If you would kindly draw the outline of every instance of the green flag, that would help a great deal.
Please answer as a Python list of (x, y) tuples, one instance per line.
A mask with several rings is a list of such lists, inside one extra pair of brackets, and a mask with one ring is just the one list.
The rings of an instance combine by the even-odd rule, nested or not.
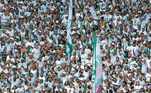
[(93, 72), (92, 70), (93, 74), (92, 72), (93, 86), (93, 93), (99, 93), (98, 90), (102, 82), (102, 68), (101, 59), (101, 55), (100, 50), (101, 52), (100, 47), (100, 41), (99, 37), (96, 36), (96, 32), (94, 32), (93, 35), (92, 45), (93, 49), (93, 65), (92, 63), (93, 67)]
[(87, 93), (87, 83), (85, 83), (84, 87), (83, 85), (84, 90), (83, 93)]
[(93, 48), (93, 63), (92, 64), (93, 66), (92, 71), (93, 69), (92, 73), (93, 87), (93, 93), (97, 92), (96, 91), (95, 83), (96, 73), (96, 32), (93, 32), (92, 46)]
[(95, 82), (96, 92), (94, 93), (100, 93), (101, 92), (100, 88), (102, 83), (102, 68), (101, 55), (100, 43), (100, 39), (98, 36), (97, 38), (96, 41), (97, 39), (96, 44), (96, 52), (97, 50), (96, 55), (96, 73)]
[(73, 11), (72, 12), (73, 7), (72, 3), (73, 5), (72, 0), (70, 0), (69, 9), (68, 23), (67, 26), (67, 42), (66, 49), (66, 53), (68, 57), (68, 62), (70, 62), (70, 58), (72, 53), (72, 45), (71, 32), (72, 21), (72, 17)]

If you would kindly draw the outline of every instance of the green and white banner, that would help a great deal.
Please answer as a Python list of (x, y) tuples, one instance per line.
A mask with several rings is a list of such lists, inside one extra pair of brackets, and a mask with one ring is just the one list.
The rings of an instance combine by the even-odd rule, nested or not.
[(92, 42), (93, 46), (92, 44), (93, 48), (93, 70), (92, 74), (93, 84), (93, 93), (101, 93), (100, 86), (101, 88), (102, 80), (102, 70), (101, 55), (100, 45), (100, 41), (99, 37), (96, 36), (96, 32), (93, 33), (93, 38)]
[(70, 58), (72, 53), (72, 41), (71, 34), (72, 22), (72, 18), (73, 10), (72, 12), (73, 7), (72, 3), (73, 4), (72, 0), (70, 0), (69, 7), (69, 13), (68, 17), (67, 30), (67, 42), (66, 49), (66, 53), (68, 57), (68, 62), (70, 62)]

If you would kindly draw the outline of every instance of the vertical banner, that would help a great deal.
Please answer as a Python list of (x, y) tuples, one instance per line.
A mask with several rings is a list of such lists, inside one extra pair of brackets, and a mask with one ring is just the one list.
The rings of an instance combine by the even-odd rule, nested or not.
[(99, 37), (96, 36), (96, 32), (94, 32), (93, 35), (93, 41), (92, 39), (93, 43), (92, 42), (93, 46), (92, 44), (93, 48), (93, 69), (92, 73), (93, 85), (93, 93), (101, 93), (101, 89), (100, 91), (101, 87), (102, 79), (102, 70), (101, 57), (100, 42), (100, 41)]
[(72, 22), (72, 18), (73, 10), (72, 12), (73, 8), (73, 7), (72, 3), (73, 4), (72, 0), (70, 0), (69, 7), (68, 21), (66, 22), (68, 22), (67, 25), (67, 42), (66, 49), (66, 53), (68, 57), (68, 64), (70, 62), (70, 58), (72, 53), (72, 41), (71, 34)]
[(96, 77), (95, 81), (96, 87), (96, 93), (101, 93), (101, 89), (100, 91), (101, 87), (102, 81), (102, 69), (101, 56), (100, 43), (100, 39), (98, 36), (97, 38), (96, 41), (97, 39), (96, 48), (96, 52), (97, 50), (96, 55)]
[(93, 50), (93, 61), (92, 65), (93, 65), (92, 71), (92, 75), (93, 89), (93, 93), (97, 92), (96, 91), (95, 83), (96, 75), (96, 32), (93, 32), (92, 44)]

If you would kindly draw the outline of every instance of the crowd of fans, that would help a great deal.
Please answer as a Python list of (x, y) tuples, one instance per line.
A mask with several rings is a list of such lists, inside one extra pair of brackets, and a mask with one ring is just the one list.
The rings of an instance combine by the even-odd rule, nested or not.
[(92, 32), (95, 31), (100, 38), (100, 44), (102, 64), (103, 74), (102, 93), (136, 93), (141, 92), (146, 93), (151, 91), (149, 85), (151, 82), (151, 9), (151, 2), (148, 0), (73, 0), (73, 4), (72, 33), (73, 50), (70, 63), (67, 62), (68, 59), (65, 52), (66, 46), (66, 36), (69, 0), (0, 0), (0, 92), (3, 93), (92, 93), (92, 59), (93, 55), (92, 38), (93, 40)]

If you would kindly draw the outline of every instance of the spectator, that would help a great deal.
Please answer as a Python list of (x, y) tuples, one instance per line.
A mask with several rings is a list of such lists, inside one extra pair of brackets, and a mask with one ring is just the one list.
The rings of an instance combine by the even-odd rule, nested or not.
[(73, 8), (72, 29), (72, 33), (73, 51), (71, 57), (71, 63), (67, 63), (67, 56), (65, 55), (66, 43), (66, 30), (68, 14), (68, 0), (5, 0), (1, 0), (0, 5), (0, 91), (7, 92), (25, 92), (56, 93), (92, 93), (92, 60), (93, 54), (92, 39), (92, 34), (95, 30), (99, 34), (101, 54), (100, 56), (102, 60), (103, 72), (103, 83), (100, 89), (102, 93), (111, 92), (115, 93), (130, 92), (149, 92), (150, 90), (146, 88), (143, 89), (146, 83), (151, 83), (151, 62), (150, 58), (151, 38), (150, 32), (151, 28), (150, 2), (147, 0), (80, 0), (74, 0)]

